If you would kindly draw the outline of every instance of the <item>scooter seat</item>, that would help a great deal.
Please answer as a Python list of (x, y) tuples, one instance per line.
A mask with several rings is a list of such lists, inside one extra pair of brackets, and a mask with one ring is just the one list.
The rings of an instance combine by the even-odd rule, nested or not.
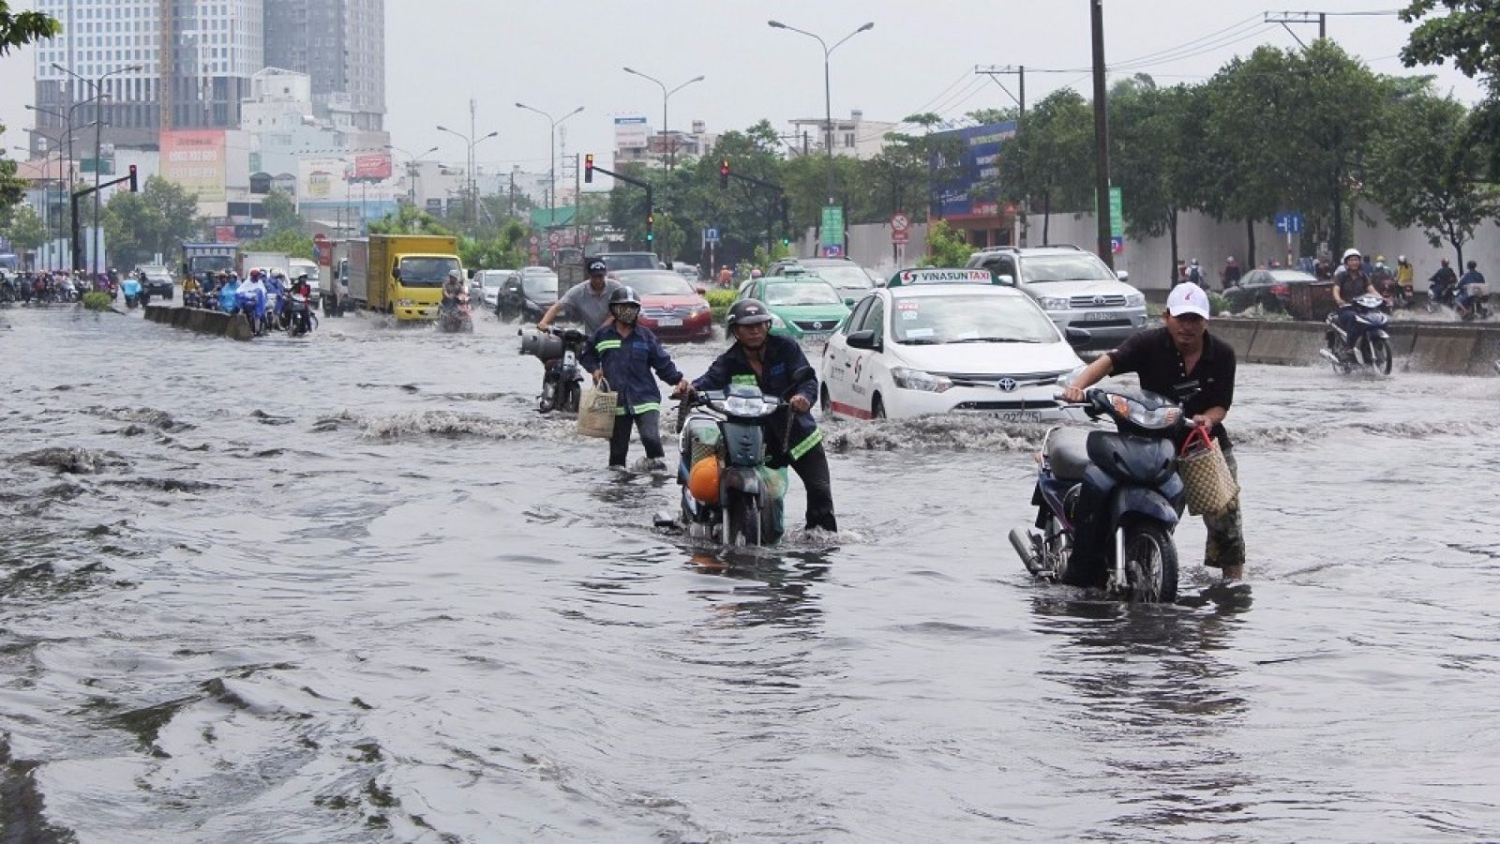
[(1078, 428), (1059, 428), (1051, 433), (1047, 442), (1046, 456), (1053, 474), (1056, 478), (1064, 480), (1081, 480), (1090, 463), (1087, 451), (1087, 443), (1090, 431)]

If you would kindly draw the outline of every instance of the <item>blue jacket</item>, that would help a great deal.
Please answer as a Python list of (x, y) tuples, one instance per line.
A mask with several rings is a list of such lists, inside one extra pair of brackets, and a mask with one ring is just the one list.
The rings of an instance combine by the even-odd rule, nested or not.
[(581, 363), (588, 372), (602, 370), (610, 389), (618, 394), (616, 414), (634, 416), (660, 410), (661, 393), (652, 375), (653, 370), (662, 381), (676, 385), (684, 378), (659, 340), (649, 329), (637, 324), (628, 338), (623, 337), (612, 322), (595, 330), (581, 356)]
[[(754, 384), (767, 396), (788, 400), (794, 395), (801, 395), (809, 402), (809, 410), (795, 415), (787, 441), (780, 448), (793, 463), (822, 442), (822, 435), (810, 411), (818, 399), (818, 383), (816, 375), (797, 341), (775, 335), (769, 335), (762, 353), (763, 373), (757, 377), (741, 345), (737, 343), (716, 359), (705, 374), (693, 382), (694, 388), (701, 391), (720, 391), (735, 383)], [(772, 437), (780, 435), (779, 426), (771, 425)], [(794, 380), (796, 373), (806, 370), (802, 378)]]

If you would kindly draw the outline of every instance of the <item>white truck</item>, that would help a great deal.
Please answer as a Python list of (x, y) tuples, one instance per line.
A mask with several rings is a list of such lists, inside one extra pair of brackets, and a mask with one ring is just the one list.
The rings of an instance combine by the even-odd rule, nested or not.
[(264, 252), (252, 252), (241, 252), (240, 259), (240, 275), (242, 279), (247, 277), (251, 270), (260, 269), (268, 273), (275, 270), (280, 270), (287, 275), (289, 279), (294, 277), (291, 272), (291, 260), (288, 255), (280, 253)]

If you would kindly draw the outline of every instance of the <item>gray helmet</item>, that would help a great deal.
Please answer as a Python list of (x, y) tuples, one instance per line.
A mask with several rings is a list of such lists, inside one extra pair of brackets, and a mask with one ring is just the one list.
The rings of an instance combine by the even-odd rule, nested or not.
[(736, 326), (769, 323), (774, 319), (763, 303), (755, 299), (743, 299), (733, 303), (729, 309), (726, 319), (726, 329), (733, 330)]
[(641, 301), (633, 288), (622, 286), (611, 293), (609, 303), (609, 311), (616, 321), (628, 325), (633, 325), (637, 319), (641, 308)]
[(610, 297), (609, 304), (612, 309), (616, 305), (623, 305), (632, 304), (639, 307), (642, 302), (632, 287), (622, 286), (612, 292)]

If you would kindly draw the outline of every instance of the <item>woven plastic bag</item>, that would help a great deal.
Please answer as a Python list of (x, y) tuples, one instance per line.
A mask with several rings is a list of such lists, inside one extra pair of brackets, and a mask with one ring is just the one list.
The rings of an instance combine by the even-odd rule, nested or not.
[(598, 387), (587, 387), (581, 393), (576, 421), (576, 430), (578, 434), (589, 437), (608, 439), (612, 436), (616, 417), (618, 394), (610, 389), (607, 381), (601, 381)]
[(1207, 427), (1198, 427), (1186, 438), (1178, 459), (1178, 472), (1184, 483), (1187, 508), (1190, 514), (1216, 516), (1227, 511), (1238, 495), (1239, 488), (1217, 443), (1209, 437)]

